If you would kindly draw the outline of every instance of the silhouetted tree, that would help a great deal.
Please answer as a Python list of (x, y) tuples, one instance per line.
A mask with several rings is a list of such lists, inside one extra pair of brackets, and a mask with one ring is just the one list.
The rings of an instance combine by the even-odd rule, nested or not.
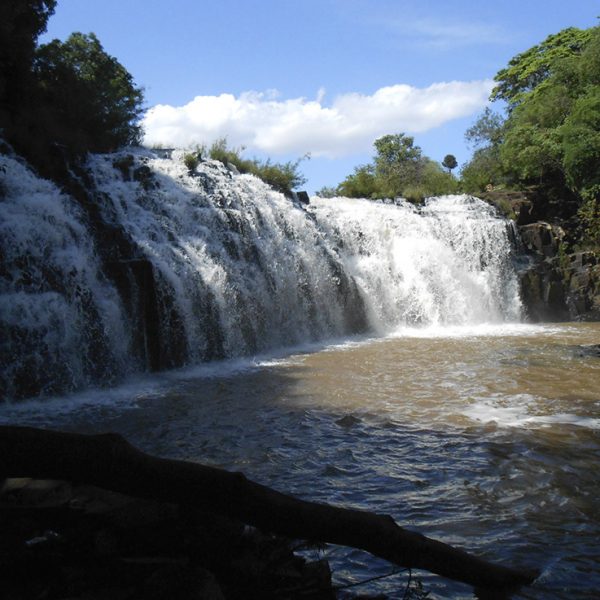
[(442, 166), (448, 169), (448, 173), (449, 173), (453, 170), (452, 169), (456, 168), (458, 164), (456, 159), (454, 155), (450, 154), (449, 154), (444, 157), (442, 164)]
[(1, 0), (0, 5), (0, 127), (4, 136), (12, 137), (18, 129), (24, 126), (22, 115), (28, 112), (29, 108), (37, 103), (36, 91), (32, 73), (32, 68), (38, 36), (45, 31), (48, 19), (54, 12), (57, 0)]
[(56, 40), (41, 46), (38, 50), (34, 65), (34, 72), (42, 91), (42, 99), (47, 111), (45, 122), (50, 138), (56, 142), (64, 144), (76, 153), (110, 151), (124, 145), (139, 143), (141, 135), (139, 120), (142, 113), (143, 93), (134, 83), (131, 75), (116, 59), (105, 52), (100, 42), (94, 34), (73, 33), (65, 42)]

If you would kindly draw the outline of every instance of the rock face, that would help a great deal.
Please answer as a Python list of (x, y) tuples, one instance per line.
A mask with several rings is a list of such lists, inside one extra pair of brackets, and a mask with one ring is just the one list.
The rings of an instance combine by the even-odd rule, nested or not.
[(592, 251), (581, 251), (566, 255), (563, 248), (576, 242), (577, 215), (578, 203), (576, 198), (552, 198), (537, 189), (525, 191), (492, 190), (482, 194), (481, 198), (492, 204), (505, 216), (514, 220), (518, 231), (521, 251), (527, 265), (520, 269), (521, 294), (529, 319), (535, 321), (586, 320), (593, 321), (600, 320), (600, 253)]
[(595, 252), (580, 252), (569, 255), (569, 264), (563, 269), (566, 291), (566, 301), (570, 316), (584, 320), (600, 321), (600, 258)]
[(543, 222), (536, 222), (518, 227), (523, 245), (533, 265), (521, 272), (521, 286), (523, 300), (527, 308), (529, 318), (535, 321), (578, 320), (600, 321), (600, 257), (593, 251), (578, 252), (561, 256), (561, 245), (566, 235), (563, 227)]
[(529, 252), (547, 258), (552, 258), (557, 256), (560, 245), (565, 236), (564, 230), (559, 226), (540, 221), (533, 223), (519, 226), (519, 230), (522, 242)]

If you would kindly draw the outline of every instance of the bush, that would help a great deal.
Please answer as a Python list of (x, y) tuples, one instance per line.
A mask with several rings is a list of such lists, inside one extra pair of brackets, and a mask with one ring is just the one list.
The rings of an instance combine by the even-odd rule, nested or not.
[(189, 172), (191, 175), (195, 170), (199, 163), (198, 153), (186, 153), (183, 157), (183, 161)]
[(294, 189), (306, 183), (306, 179), (299, 170), (299, 166), (303, 159), (281, 163), (273, 163), (268, 159), (264, 161), (256, 159), (245, 159), (241, 157), (244, 147), (236, 148), (228, 147), (227, 138), (220, 138), (213, 143), (208, 152), (211, 159), (221, 161), (224, 165), (234, 165), (239, 172), (253, 174), (278, 191), (289, 196)]

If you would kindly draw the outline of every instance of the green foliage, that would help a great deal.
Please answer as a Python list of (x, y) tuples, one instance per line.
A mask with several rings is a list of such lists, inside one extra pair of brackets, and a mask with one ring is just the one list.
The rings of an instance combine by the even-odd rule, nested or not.
[(227, 138), (223, 137), (216, 140), (211, 146), (208, 151), (208, 155), (211, 159), (220, 161), (225, 165), (233, 165), (242, 173), (251, 173), (253, 168), (253, 161), (241, 157), (242, 152), (245, 150), (245, 147), (235, 148), (230, 148), (228, 145)]
[(455, 168), (458, 166), (458, 163), (455, 156), (451, 154), (447, 154), (444, 158), (442, 162), (442, 166), (446, 168), (447, 168), (449, 173)]
[(336, 187), (325, 186), (316, 192), (316, 196), (323, 198), (332, 198), (338, 196), (338, 188)]
[(485, 191), (490, 186), (494, 188), (505, 183), (505, 177), (502, 168), (498, 148), (492, 146), (488, 146), (475, 151), (470, 161), (464, 165), (461, 171), (461, 187), (464, 192), (472, 194), (476, 194)]
[(184, 164), (187, 168), (190, 174), (194, 172), (197, 167), (199, 163), (198, 153), (192, 152), (184, 154), (183, 159)]
[(508, 67), (499, 71), (495, 78), (497, 84), (491, 95), (491, 100), (505, 100), (511, 108), (521, 103), (533, 92), (543, 89), (547, 81), (555, 72), (557, 65), (565, 59), (580, 55), (590, 40), (592, 30), (582, 30), (571, 27), (549, 36), (541, 43), (516, 56), (509, 61)]
[(414, 145), (414, 138), (401, 133), (386, 135), (377, 139), (374, 143), (376, 154), (374, 163), (376, 176), (381, 196), (393, 198), (403, 195), (404, 188), (408, 185), (421, 184), (421, 176), (424, 165), (421, 148)]
[(483, 192), (491, 186), (495, 187), (504, 183), (505, 179), (500, 154), (500, 147), (505, 134), (505, 119), (487, 107), (465, 134), (465, 140), (476, 149), (470, 161), (464, 165), (461, 171), (461, 186), (463, 191), (473, 194)]
[(25, 143), (39, 135), (39, 129), (31, 116), (36, 114), (40, 107), (40, 99), (32, 71), (32, 67), (38, 36), (45, 31), (48, 18), (53, 14), (57, 0), (1, 0), (0, 5), (0, 131), (3, 137), (20, 151), (24, 150)]
[(254, 161), (254, 167), (251, 172), (275, 189), (283, 194), (290, 195), (292, 191), (306, 183), (306, 178), (300, 173), (299, 168), (302, 158), (295, 161), (290, 161), (283, 163), (273, 163), (268, 159), (265, 161)]
[(600, 248), (600, 186), (596, 186), (587, 190), (583, 202), (578, 211), (578, 216), (581, 226), (582, 231), (581, 240), (583, 247)]
[[(422, 165), (420, 182), (426, 193), (424, 197), (456, 193), (459, 188), (459, 183), (453, 175), (449, 172), (444, 171), (438, 163), (424, 157)], [(404, 192), (405, 198), (407, 193), (405, 188)]]
[(476, 194), (491, 186), (542, 189), (544, 197), (553, 198), (566, 218), (573, 214), (571, 200), (579, 198), (580, 206), (578, 214), (587, 243), (597, 243), (597, 197), (600, 186), (600, 62), (600, 27), (594, 27), (587, 30), (570, 28), (550, 36), (540, 44), (514, 57), (506, 69), (501, 70), (496, 77), (497, 85), (490, 97), (508, 102), (506, 120), (487, 109), (467, 132), (465, 138), (477, 148), (471, 160), (461, 172), (463, 190)]
[(306, 183), (306, 179), (298, 169), (303, 159), (309, 158), (308, 155), (295, 161), (290, 161), (283, 163), (274, 163), (269, 159), (265, 160), (253, 159), (244, 159), (241, 155), (245, 148), (230, 148), (226, 138), (220, 138), (211, 145), (208, 154), (211, 159), (220, 161), (227, 166), (232, 165), (241, 173), (251, 173), (278, 191), (287, 195), (291, 195), (292, 191)]
[(494, 112), (487, 106), (474, 124), (465, 132), (465, 140), (472, 146), (476, 148), (491, 146), (496, 146), (501, 143), (503, 137), (504, 119), (500, 114)]
[[(600, 123), (600, 57), (600, 29), (596, 27), (584, 31), (570, 29), (550, 37), (554, 40), (562, 40), (562, 46), (555, 45), (551, 61), (545, 56), (545, 76), (534, 89), (519, 92), (518, 103), (514, 104), (505, 126), (506, 133), (501, 148), (501, 159), (507, 175), (521, 185), (537, 184), (552, 190), (558, 195), (573, 191), (581, 196), (585, 189), (598, 183), (598, 161), (600, 157), (600, 138), (598, 134)], [(571, 45), (565, 48), (565, 40), (571, 40)]]
[(422, 155), (421, 148), (414, 145), (414, 138), (401, 133), (383, 136), (375, 141), (376, 154), (372, 163), (355, 167), (354, 172), (343, 180), (333, 191), (333, 195), (357, 198), (377, 199), (402, 197), (414, 202), (421, 202), (425, 197), (454, 193), (458, 188), (458, 183), (448, 170), (446, 173), (438, 163)]
[(579, 189), (584, 193), (600, 185), (600, 86), (596, 85), (589, 88), (588, 92), (574, 103), (573, 109), (558, 131), (562, 145), (562, 163), (567, 181), (573, 188)]
[(375, 175), (375, 169), (373, 165), (361, 165), (354, 168), (354, 173), (346, 177), (337, 187), (337, 195), (352, 198), (377, 198), (382, 196)]
[(66, 145), (77, 154), (92, 151), (110, 151), (122, 146), (139, 142), (141, 133), (138, 121), (142, 113), (143, 91), (134, 85), (132, 76), (115, 58), (107, 54), (94, 34), (73, 33), (65, 42), (55, 40), (39, 48), (34, 63), (34, 72), (42, 93), (42, 102), (46, 109), (45, 121), (52, 124), (50, 134), (55, 141)]
[(94, 35), (72, 34), (66, 42), (53, 41), (36, 49), (37, 38), (45, 29), (48, 18), (54, 13), (56, 0), (4, 0), (0, 5), (0, 125), (5, 138), (43, 172), (53, 175), (64, 169), (65, 159), (71, 159), (91, 151), (106, 151), (139, 141), (141, 132), (138, 122), (142, 112), (142, 91), (133, 84), (132, 77), (116, 59), (105, 53), (99, 41)]

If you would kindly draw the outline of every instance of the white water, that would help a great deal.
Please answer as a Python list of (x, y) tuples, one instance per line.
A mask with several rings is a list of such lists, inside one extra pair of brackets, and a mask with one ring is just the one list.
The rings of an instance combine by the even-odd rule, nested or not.
[(0, 394), (7, 398), (27, 394), (30, 384), (34, 393), (41, 387), (48, 393), (89, 385), (99, 380), (111, 382), (113, 373), (124, 373), (128, 371), (126, 326), (119, 297), (114, 289), (101, 274), (90, 232), (84, 223), (82, 214), (75, 202), (50, 183), (36, 177), (23, 165), (11, 158), (0, 155)]
[[(407, 203), (387, 204), (361, 200), (313, 198), (307, 211), (250, 175), (232, 175), (220, 162), (201, 162), (194, 177), (189, 175), (179, 152), (167, 159), (139, 150), (126, 177), (114, 164), (127, 154), (94, 156), (89, 161), (90, 195), (107, 225), (118, 231), (134, 251), (120, 251), (119, 242), (93, 238), (106, 235), (91, 227), (75, 201), (47, 182), (40, 180), (14, 159), (2, 156), (2, 165), (0, 319), (3, 336), (0, 392), (7, 398), (34, 397), (111, 383), (127, 374), (150, 368), (149, 347), (154, 342), (154, 365), (163, 368), (197, 364), (210, 360), (247, 356), (287, 347), (360, 333), (385, 335), (406, 327), (436, 328), (519, 321), (521, 313), (517, 279), (511, 261), (510, 226), (483, 202), (462, 195), (432, 199), (420, 210)], [(140, 288), (128, 264), (149, 262), (152, 285)], [(118, 262), (120, 276), (129, 280), (127, 298), (117, 291), (118, 277), (111, 271)], [(151, 175), (145, 179), (134, 176), (140, 166)], [(151, 310), (143, 304), (151, 296)]]
[(312, 198), (311, 205), (320, 225), (342, 259), (347, 270), (356, 280), (364, 295), (371, 326), (383, 334), (407, 325), (442, 326), (493, 323), (519, 320), (521, 316), (518, 282), (511, 261), (511, 247), (509, 241), (509, 223), (497, 217), (492, 207), (479, 200), (466, 196), (447, 196), (429, 199), (421, 211), (409, 203), (385, 204), (364, 200)]

